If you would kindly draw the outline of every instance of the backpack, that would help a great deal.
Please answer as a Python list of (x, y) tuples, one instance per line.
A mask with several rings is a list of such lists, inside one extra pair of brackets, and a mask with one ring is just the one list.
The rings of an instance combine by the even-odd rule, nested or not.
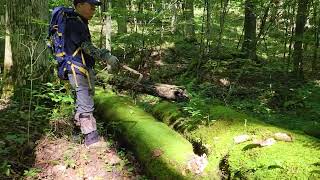
[(74, 55), (69, 55), (65, 53), (65, 31), (66, 23), (68, 18), (79, 18), (79, 17), (74, 11), (74, 9), (61, 6), (59, 6), (54, 9), (51, 15), (47, 40), (47, 44), (53, 55), (58, 64), (57, 67), (58, 77), (63, 80), (67, 80), (68, 78), (68, 72), (76, 73), (75, 71), (80, 72), (78, 71), (83, 71), (84, 75), (89, 73), (83, 68), (83, 64), (80, 64), (72, 60), (77, 55), (79, 51), (81, 51), (79, 47), (77, 50), (72, 54)]

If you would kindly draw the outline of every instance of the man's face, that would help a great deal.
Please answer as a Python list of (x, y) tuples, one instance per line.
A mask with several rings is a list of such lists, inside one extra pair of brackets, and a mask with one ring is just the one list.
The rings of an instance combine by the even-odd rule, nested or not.
[(78, 4), (76, 10), (77, 8), (77, 10), (80, 14), (81, 15), (88, 20), (92, 19), (93, 16), (95, 12), (96, 6), (92, 4), (85, 2), (84, 3), (80, 3)]

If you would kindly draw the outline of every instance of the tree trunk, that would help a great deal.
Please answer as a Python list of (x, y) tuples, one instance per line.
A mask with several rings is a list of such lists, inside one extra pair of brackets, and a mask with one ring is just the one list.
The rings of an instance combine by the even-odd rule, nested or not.
[(262, 17), (259, 29), (259, 32), (257, 38), (257, 44), (261, 43), (260, 42), (260, 39), (264, 33), (265, 32), (265, 28), (268, 16), (269, 16), (270, 7), (272, 3), (272, 0), (270, 0), (270, 1), (264, 11), (263, 17)]
[[(110, 0), (103, 0), (103, 3), (101, 11), (102, 11), (103, 16), (102, 20), (103, 18), (102, 28), (101, 32), (102, 36), (100, 40), (101, 40), (100, 45), (101, 43), (101, 48), (105, 48), (111, 51), (112, 50), (111, 45), (111, 40), (112, 24), (111, 16), (110, 14), (106, 14), (111, 8), (111, 4)], [(104, 46), (102, 43), (103, 37), (105, 37), (105, 41)]]
[(219, 38), (217, 47), (219, 54), (220, 52), (220, 51), (222, 43), (222, 39), (224, 28), (225, 21), (225, 17), (227, 12), (227, 8), (229, 0), (220, 0), (221, 9), (220, 14), (220, 25)]
[[(291, 16), (290, 20), (291, 32), (289, 43), (289, 47), (288, 56), (287, 63), (288, 69), (291, 64), (292, 56), (292, 49), (294, 35), (295, 28), (294, 25), (294, 17), (296, 13), (296, 9), (295, 8), (296, 4), (296, 0), (294, 0), (292, 3), (290, 8), (292, 12), (291, 11), (290, 18)], [(288, 71), (286, 72), (289, 72), (289, 68)]]
[(245, 57), (250, 59), (255, 60), (257, 59), (256, 52), (256, 16), (254, 10), (255, 12), (255, 5), (253, 0), (246, 0), (245, 3), (245, 11), (244, 30), (244, 41), (242, 45), (242, 52), (244, 53)]
[(30, 2), (29, 0), (7, 0), (8, 9), (9, 15), (9, 22), (12, 35), (11, 43), (12, 47), (13, 61), (13, 66), (12, 71), (13, 79), (15, 86), (21, 86), (26, 85), (27, 80), (28, 81), (37, 79), (36, 83), (41, 83), (42, 80), (48, 79), (52, 76), (43, 76), (48, 74), (44, 73), (48, 70), (48, 65), (47, 54), (43, 52), (45, 51), (46, 47), (44, 40), (46, 36), (48, 17), (48, 2), (41, 0), (34, 0)]
[(195, 31), (194, 14), (194, 0), (185, 0), (184, 7), (185, 7), (184, 9), (185, 25), (185, 35), (186, 39), (191, 41), (195, 40)]
[(184, 87), (173, 85), (156, 83), (148, 82), (136, 82), (138, 81), (131, 78), (115, 78), (115, 76), (112, 80), (108, 81), (108, 85), (109, 84), (116, 86), (116, 88), (123, 90), (132, 90), (135, 92), (140, 93), (144, 93), (159, 97), (164, 99), (178, 101), (185, 101), (189, 99), (188, 93)]
[(4, 63), (4, 75), (6, 76), (10, 71), (13, 64), (12, 56), (11, 41), (11, 35), (9, 25), (9, 23), (8, 10), (6, 6), (5, 21), (5, 46)]
[(3, 67), (4, 67), (3, 73), (4, 83), (3, 83), (1, 99), (9, 99), (11, 96), (13, 92), (13, 89), (12, 78), (10, 75), (11, 68), (13, 64), (12, 56), (11, 41), (11, 37), (8, 13), (8, 9), (6, 5), (5, 7), (5, 46), (4, 59), (4, 63)]
[[(5, 31), (5, 4), (1, 4), (0, 7), (0, 37), (4, 37)], [(5, 42), (3, 38), (0, 38), (0, 59), (3, 59), (4, 58)], [(0, 62), (2, 68), (2, 61), (1, 63)], [(1, 73), (1, 69), (0, 67), (0, 71)]]
[(207, 40), (206, 42), (207, 42), (205, 49), (204, 47), (204, 51), (203, 55), (209, 53), (209, 52), (211, 48), (211, 44), (213, 40), (212, 24), (212, 20), (211, 16), (212, 12), (212, 2), (209, 0), (205, 0), (206, 10), (206, 34), (205, 36)]
[(127, 33), (127, 9), (126, 4), (127, 6), (127, 1), (125, 0), (119, 0), (115, 1), (115, 3), (116, 6), (118, 11), (116, 19), (118, 26), (118, 33), (121, 34)]
[(314, 12), (313, 14), (314, 18), (314, 32), (315, 44), (313, 52), (312, 67), (312, 71), (314, 74), (318, 70), (317, 65), (318, 57), (319, 41), (320, 41), (319, 38), (320, 32), (319, 28), (320, 24), (320, 18), (318, 16), (318, 1), (316, 2), (314, 2), (314, 8), (313, 6)]
[(177, 19), (177, 2), (173, 2), (175, 3), (171, 4), (171, 15), (172, 13), (171, 21), (171, 33), (174, 34), (176, 33), (177, 27), (177, 22), (178, 24)]
[(308, 12), (307, 11), (309, 0), (298, 0), (298, 8), (296, 18), (295, 38), (294, 48), (293, 57), (293, 72), (296, 78), (298, 79), (302, 79), (303, 77), (303, 50), (302, 46), (303, 46), (304, 33), (305, 25), (307, 17)]

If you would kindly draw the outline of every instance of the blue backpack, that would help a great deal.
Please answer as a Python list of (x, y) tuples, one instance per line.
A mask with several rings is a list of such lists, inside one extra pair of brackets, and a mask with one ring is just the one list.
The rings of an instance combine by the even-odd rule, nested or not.
[(85, 62), (83, 58), (81, 63), (77, 62), (73, 60), (76, 55), (80, 52), (82, 52), (80, 47), (71, 55), (65, 53), (65, 31), (66, 23), (68, 18), (78, 18), (82, 21), (78, 15), (74, 11), (74, 9), (60, 6), (55, 8), (52, 13), (49, 28), (47, 42), (49, 48), (58, 64), (58, 77), (63, 80), (68, 80), (68, 72), (72, 72), (74, 76), (77, 73), (81, 73), (87, 76), (89, 81), (90, 80), (88, 71), (85, 68)]

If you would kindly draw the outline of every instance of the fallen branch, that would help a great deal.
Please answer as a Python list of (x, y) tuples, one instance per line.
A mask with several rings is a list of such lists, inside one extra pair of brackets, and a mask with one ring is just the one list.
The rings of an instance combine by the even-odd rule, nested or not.
[(109, 84), (114, 86), (118, 89), (125, 90), (132, 90), (136, 92), (149, 94), (155, 96), (160, 97), (164, 99), (178, 101), (184, 101), (189, 100), (189, 97), (187, 92), (185, 88), (181, 86), (172, 85), (168, 84), (155, 83), (143, 81), (138, 81), (131, 78), (119, 78), (114, 77), (112, 80), (108, 81)]

